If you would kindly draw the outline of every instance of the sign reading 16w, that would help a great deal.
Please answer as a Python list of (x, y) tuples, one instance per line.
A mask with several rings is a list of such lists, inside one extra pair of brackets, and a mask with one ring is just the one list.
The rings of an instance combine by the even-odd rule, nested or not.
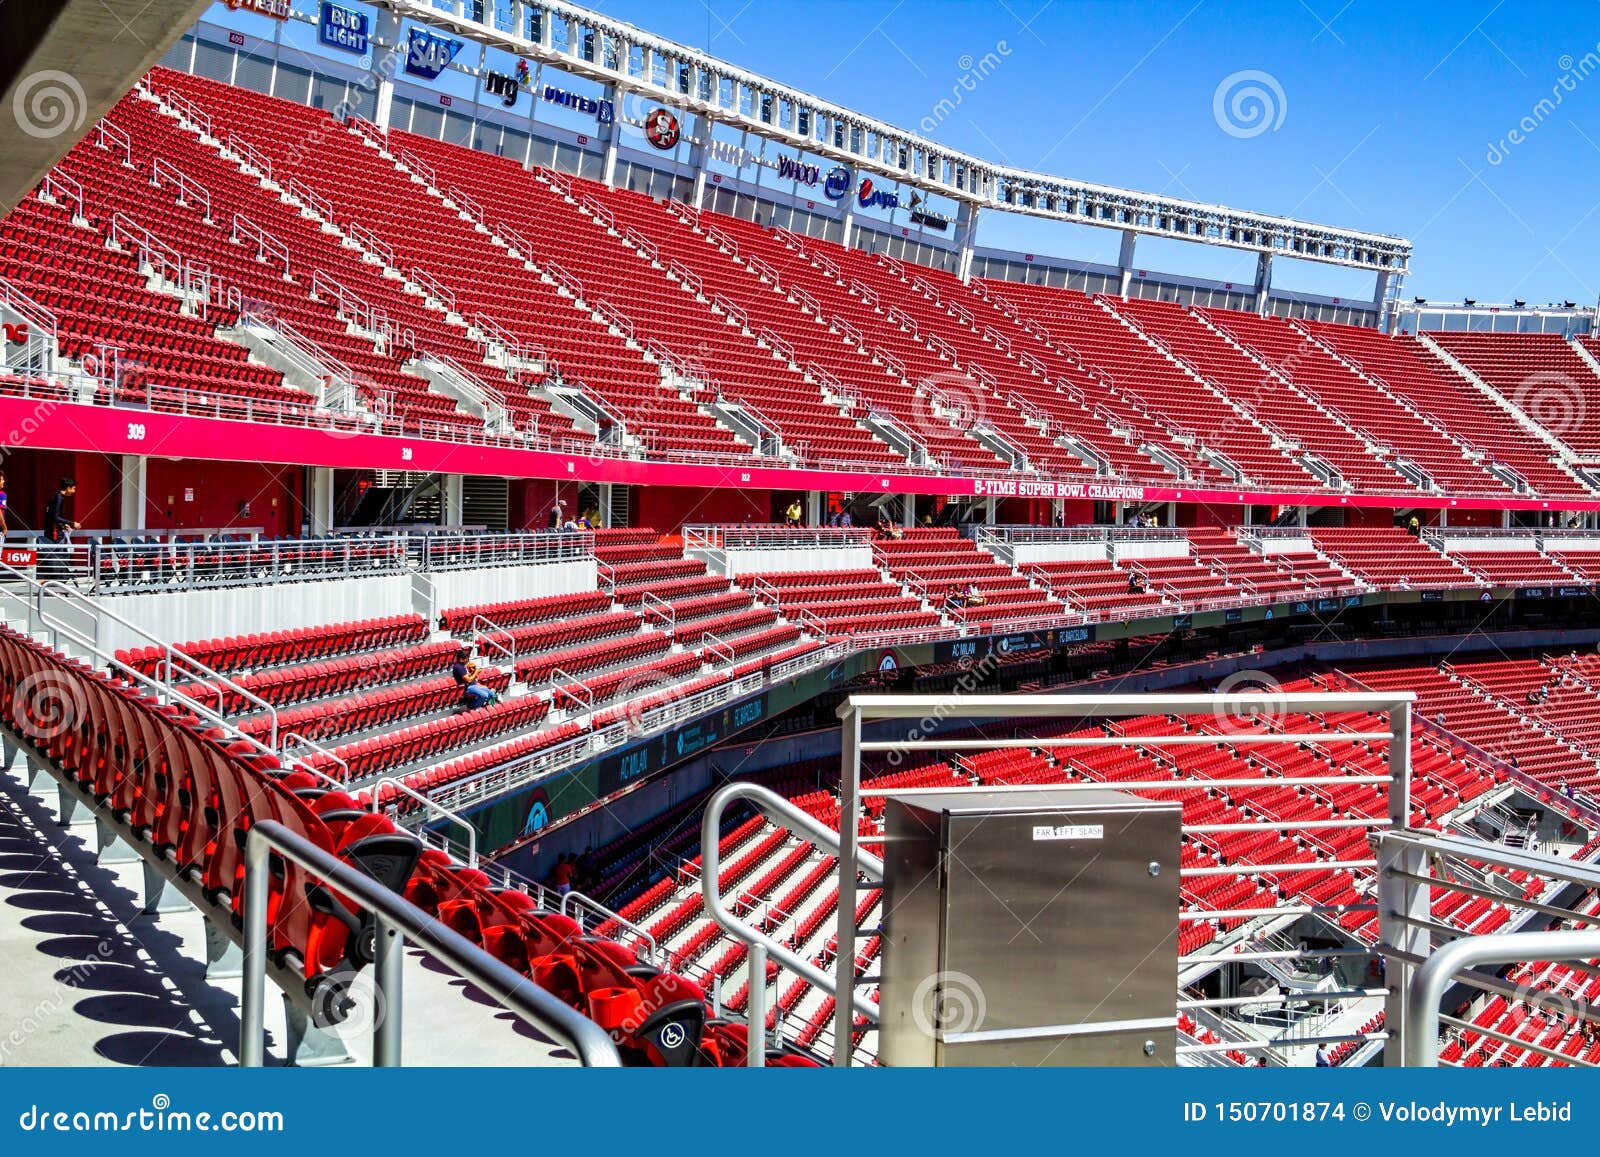
[(409, 40), (405, 66), (407, 73), (430, 80), (436, 79), (452, 61), (462, 46), (462, 42), (435, 34), (423, 29), (414, 27), (409, 29)]

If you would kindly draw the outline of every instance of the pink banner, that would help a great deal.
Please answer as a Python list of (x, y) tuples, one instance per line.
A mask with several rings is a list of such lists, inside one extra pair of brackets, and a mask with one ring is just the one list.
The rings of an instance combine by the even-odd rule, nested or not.
[(207, 460), (256, 462), (350, 469), (380, 469), (681, 487), (910, 493), (960, 496), (1082, 499), (1131, 502), (1176, 502), (1218, 505), (1334, 506), (1389, 509), (1393, 508), (1600, 511), (1600, 499), (1455, 498), (1432, 495), (1346, 495), (1328, 491), (1276, 492), (1200, 489), (1093, 481), (1055, 481), (1034, 476), (1002, 479), (943, 478), (917, 474), (871, 473), (644, 461), (266, 424), (0, 396), (0, 427), (9, 431), (5, 446)]

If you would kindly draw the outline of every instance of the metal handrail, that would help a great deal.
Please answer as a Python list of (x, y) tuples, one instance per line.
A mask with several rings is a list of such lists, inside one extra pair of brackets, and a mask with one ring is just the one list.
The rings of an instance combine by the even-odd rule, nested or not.
[[(265, 712), (270, 719), (268, 749), (276, 752), (279, 736), (277, 707), (182, 650), (92, 599), (76, 588), (55, 580), (37, 583), (34, 593), (40, 622), (55, 629), (76, 633), (71, 627), (49, 617), (44, 611), (44, 595), (52, 595), (94, 617), (96, 626), (93, 644), (98, 652), (98, 623), (101, 615), (162, 650), (161, 668), (166, 672), (166, 685), (172, 694), (187, 701), (191, 700), (172, 685), (180, 670), (175, 667), (175, 660), (187, 665), (181, 672), (184, 678), (207, 680), (211, 689), (221, 688), (246, 700)], [(18, 573), (7, 567), (0, 568), (14, 575)], [(219, 696), (218, 716), (226, 715), (221, 709)]]
[[(701, 827), (701, 888), (705, 909), (720, 927), (749, 946), (754, 961), (757, 947), (852, 1011), (877, 1022), (880, 1008), (852, 986), (848, 999), (841, 998), (839, 981), (809, 960), (797, 955), (786, 944), (737, 918), (723, 906), (720, 884), (722, 814), (735, 802), (745, 801), (774, 823), (832, 853), (841, 862), (840, 879), (855, 880), (855, 872), (844, 870), (840, 835), (772, 790), (755, 783), (732, 783), (718, 790), (707, 804)], [(869, 853), (855, 849), (853, 859), (857, 869), (865, 873), (871, 883), (883, 883), (883, 862)], [(844, 906), (844, 890), (841, 886), (838, 912), (841, 931), (854, 917), (853, 901), (848, 913)], [(854, 816), (843, 812), (842, 824), (853, 831)], [(765, 965), (751, 976), (764, 979)], [(753, 996), (756, 985), (754, 978), (750, 987)], [(838, 960), (846, 960), (841, 950)]]
[[(571, 916), (583, 927), (583, 912), (587, 911), (601, 918), (601, 923), (610, 922), (639, 938), (646, 946), (646, 960), (650, 963), (659, 963), (661, 950), (657, 939), (644, 928), (584, 893), (574, 890), (560, 896), (559, 910), (562, 915)], [(574, 908), (578, 909), (578, 915), (573, 915)]]
[(478, 868), (477, 832), (475, 827), (458, 814), (412, 788), (400, 778), (383, 777), (369, 787), (369, 810), (376, 812), (381, 810), (380, 797), (384, 787), (391, 786), (429, 810), (436, 812), (443, 818), (452, 821), (467, 832), (467, 868)]
[(372, 913), (376, 928), (375, 971), (378, 988), (385, 998), (385, 1013), (374, 1026), (374, 1062), (382, 1068), (401, 1065), (403, 948), (408, 939), (455, 969), (457, 973), (525, 1023), (554, 1035), (587, 1067), (621, 1067), (617, 1046), (600, 1026), (393, 891), (279, 823), (265, 819), (251, 826), (246, 840), (243, 900), (243, 974), (241, 983), (239, 1060), (242, 1067), (262, 1067), (265, 1059), (264, 1010), (268, 936), (267, 915), (270, 881), (269, 855), (275, 854), (316, 874), (325, 886), (355, 901)]

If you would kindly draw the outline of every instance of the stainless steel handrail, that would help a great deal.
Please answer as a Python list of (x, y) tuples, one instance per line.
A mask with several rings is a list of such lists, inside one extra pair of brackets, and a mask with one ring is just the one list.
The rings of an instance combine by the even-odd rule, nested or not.
[(275, 821), (262, 821), (251, 826), (246, 840), (243, 903), (244, 937), (239, 1059), (242, 1067), (262, 1067), (265, 1057), (264, 1013), (267, 952), (267, 913), (270, 879), (269, 856), (274, 853), (314, 873), (327, 886), (371, 911), (376, 923), (376, 979), (387, 1009), (374, 1028), (374, 1061), (381, 1068), (401, 1065), (401, 984), (404, 945), (408, 939), (456, 969), (457, 973), (527, 1024), (556, 1036), (587, 1067), (620, 1067), (621, 1060), (614, 1042), (601, 1027), (386, 887)]
[(380, 798), (384, 787), (391, 787), (422, 805), (425, 809), (436, 813), (440, 817), (457, 825), (465, 831), (467, 839), (467, 867), (475, 869), (479, 867), (477, 844), (477, 829), (460, 815), (434, 800), (413, 789), (401, 779), (394, 777), (383, 777), (368, 787), (370, 810), (376, 812), (381, 810)]
[[(786, 944), (743, 922), (723, 907), (720, 883), (720, 845), (722, 816), (728, 807), (738, 801), (747, 802), (773, 822), (840, 857), (840, 835), (768, 788), (752, 783), (732, 783), (715, 792), (708, 803), (701, 824), (701, 886), (705, 909), (719, 926), (751, 947), (751, 1014), (764, 1024), (765, 1012), (755, 1004), (757, 984), (765, 978), (764, 961), (758, 974), (754, 970), (759, 949), (847, 1007), (846, 1018), (856, 1011), (876, 1024), (879, 1014), (878, 1006), (854, 988), (853, 975), (844, 983), (790, 949)], [(883, 883), (883, 861), (869, 853), (853, 848), (853, 863), (872, 883)], [(844, 890), (841, 886), (838, 918), (841, 931), (856, 918), (853, 899), (848, 910), (844, 906)], [(836, 959), (841, 971), (852, 966), (855, 952), (838, 952)], [(841, 857), (840, 881), (855, 880), (855, 871), (844, 871)], [(851, 989), (848, 1002), (840, 997), (841, 983)], [(844, 825), (853, 825), (852, 815), (842, 815)], [(850, 1034), (844, 1036), (847, 1057)]]
[[(209, 682), (211, 690), (225, 690), (251, 703), (266, 714), (270, 722), (268, 739), (265, 745), (271, 751), (277, 751), (279, 739), (278, 710), (276, 706), (223, 675), (204, 663), (69, 585), (56, 580), (46, 580), (36, 584), (34, 595), (39, 621), (50, 628), (74, 633), (68, 625), (49, 616), (45, 610), (44, 596), (52, 595), (92, 616), (95, 623), (92, 645), (99, 652), (99, 619), (103, 616), (162, 650), (161, 668), (165, 673), (165, 685), (173, 695), (184, 696), (174, 685), (178, 673), (177, 660), (187, 667), (181, 671), (184, 677)], [(218, 716), (226, 716), (219, 691)], [(13, 575), (21, 573), (5, 567)]]
[(1465, 937), (1447, 945), (1430, 955), (1412, 979), (1408, 997), (1408, 1017), (1400, 1033), (1406, 1067), (1437, 1067), (1442, 998), (1458, 972), (1480, 965), (1497, 965), (1529, 961), (1578, 961), (1600, 957), (1600, 928), (1583, 930), (1507, 933)]

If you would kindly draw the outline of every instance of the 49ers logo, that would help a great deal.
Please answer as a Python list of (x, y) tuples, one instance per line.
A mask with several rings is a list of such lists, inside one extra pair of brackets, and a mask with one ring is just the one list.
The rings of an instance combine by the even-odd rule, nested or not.
[(663, 151), (674, 149), (678, 145), (680, 138), (680, 127), (676, 116), (665, 108), (656, 108), (647, 115), (644, 124), (644, 135), (651, 145)]
[(20, 323), (3, 323), (3, 331), (5, 341), (17, 344), (25, 343), (28, 339), (29, 328), (26, 322)]

